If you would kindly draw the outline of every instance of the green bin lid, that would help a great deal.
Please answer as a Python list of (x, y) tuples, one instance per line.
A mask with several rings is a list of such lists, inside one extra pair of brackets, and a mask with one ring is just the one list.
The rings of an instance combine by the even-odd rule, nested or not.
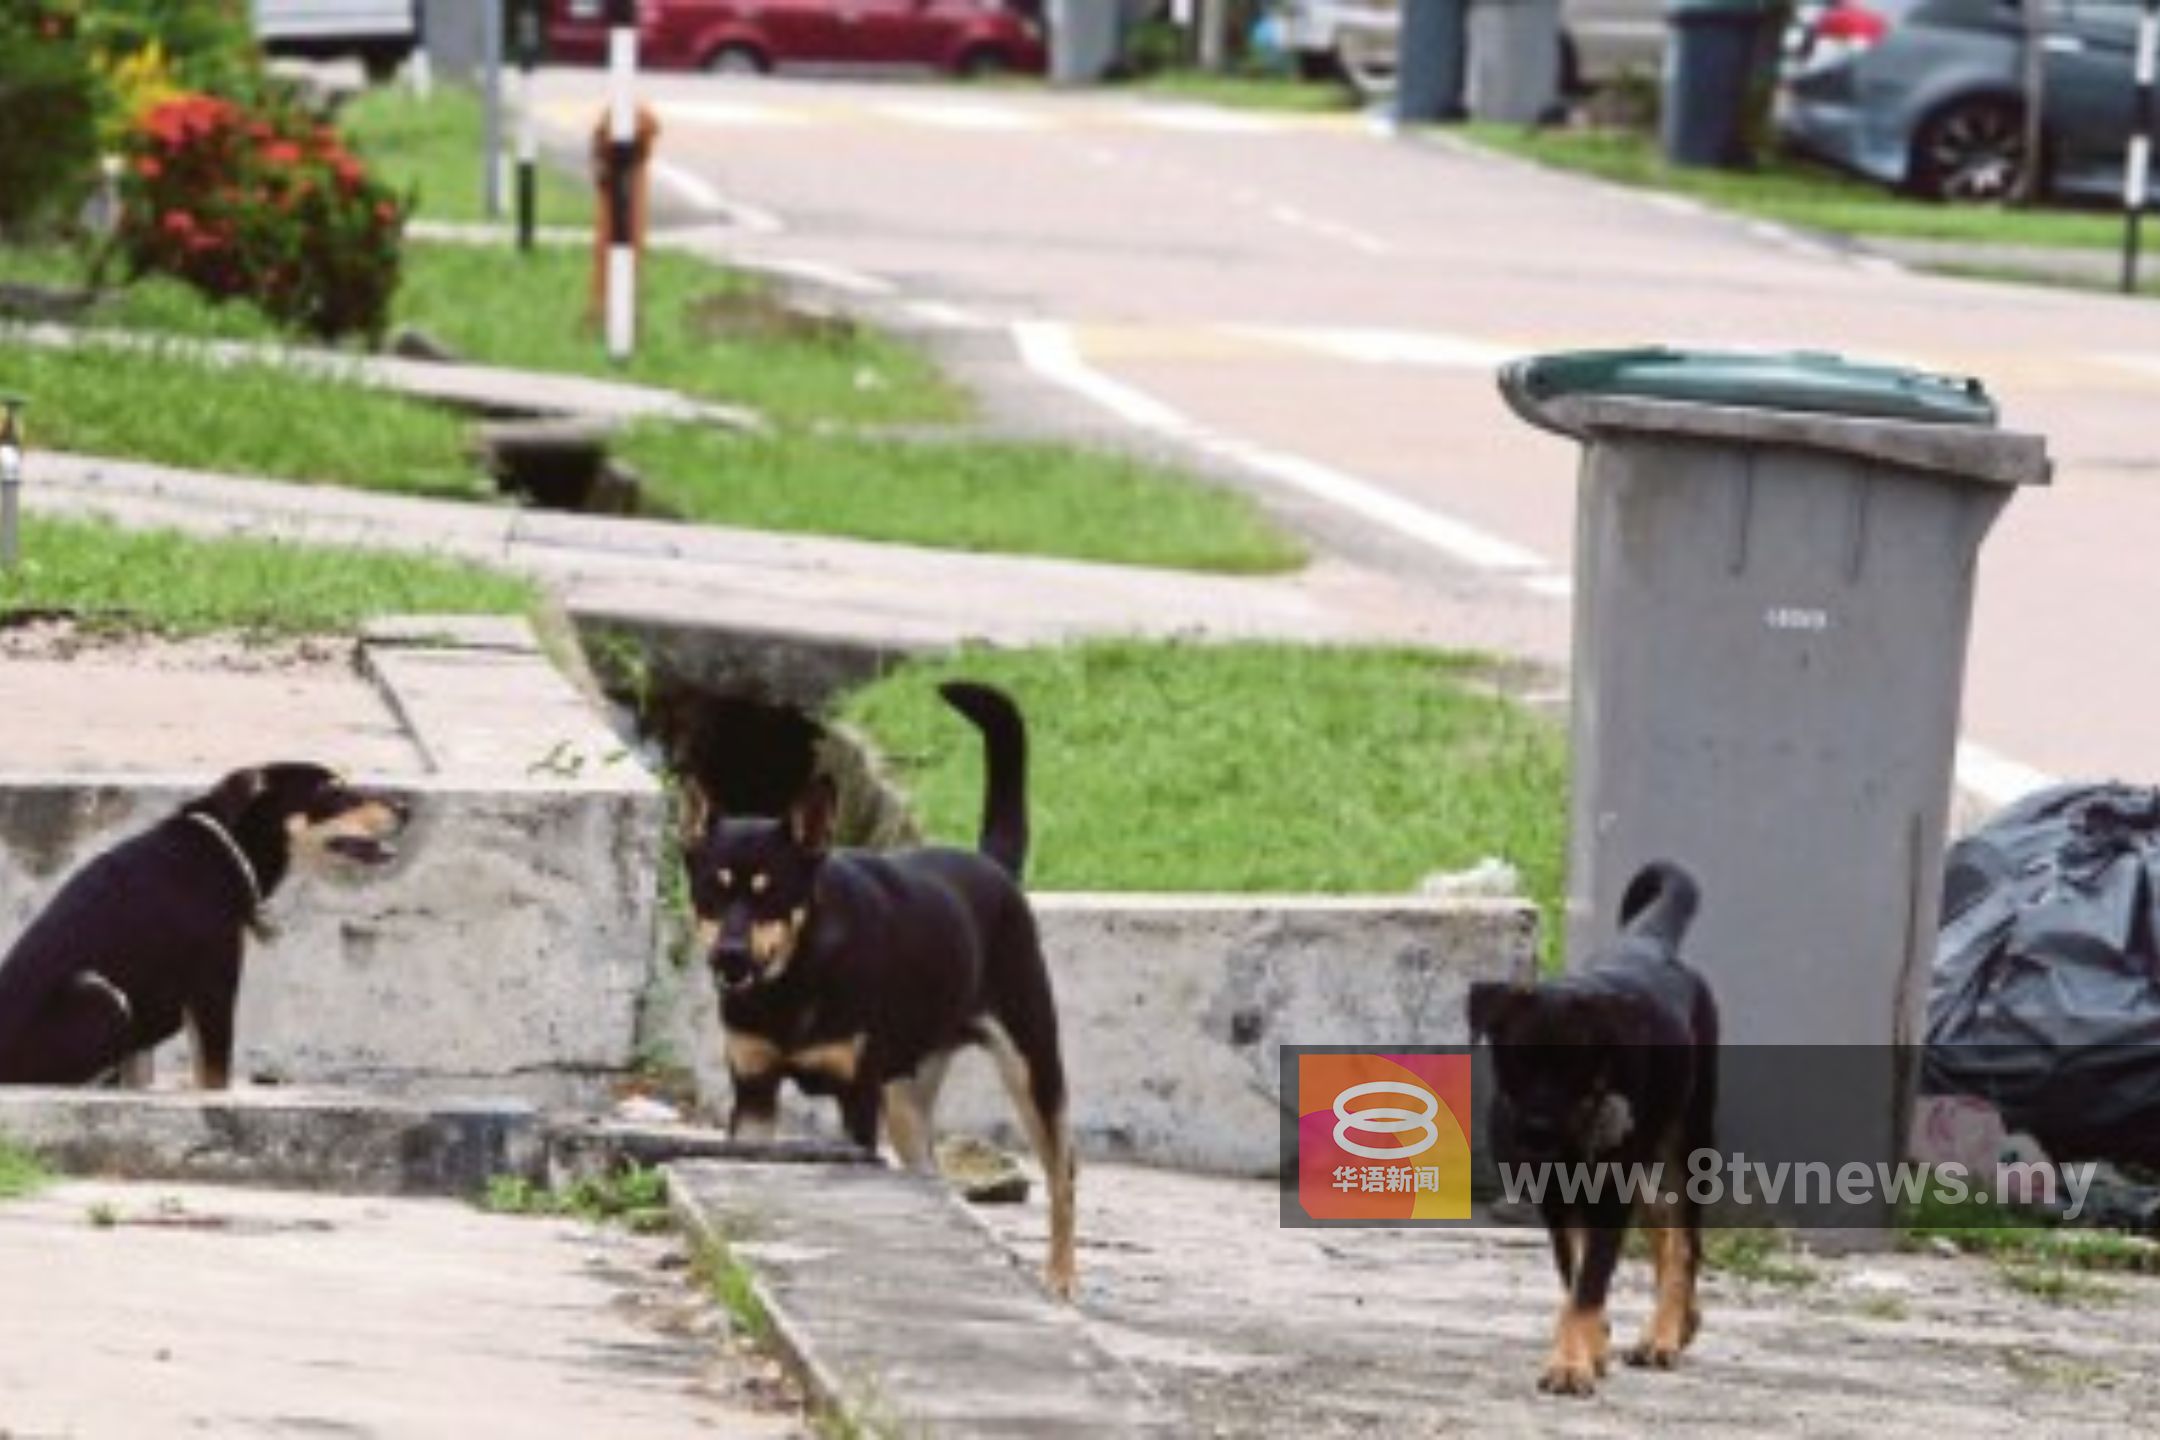
[(1534, 426), (1574, 435), (1547, 410), (1550, 403), (1572, 395), (1610, 396), (1944, 425), (1995, 426), (1998, 408), (1978, 380), (1891, 366), (1854, 362), (1826, 352), (1769, 353), (1679, 350), (1664, 346), (1560, 353), (1528, 357), (1503, 365), (1499, 378), (1501, 393), (1516, 413)]
[(1757, 18), (1767, 16), (1773, 8), (1769, 0), (1664, 0), (1663, 13), (1667, 19), (1683, 19), (1701, 17)]

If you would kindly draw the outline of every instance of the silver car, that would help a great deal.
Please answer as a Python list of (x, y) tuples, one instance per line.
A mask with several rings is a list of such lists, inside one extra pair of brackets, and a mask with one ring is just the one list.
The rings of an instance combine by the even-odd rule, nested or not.
[[(1801, 9), (1785, 37), (1776, 107), (1778, 132), (1792, 147), (1875, 179), (1939, 199), (1999, 201), (2017, 190), (2025, 165), (2022, 17), (2015, 0), (1841, 0)], [(2064, 194), (2111, 196), (2120, 192), (2123, 158), (2133, 121), (2137, 0), (2050, 0), (2045, 11), (2042, 181)]]

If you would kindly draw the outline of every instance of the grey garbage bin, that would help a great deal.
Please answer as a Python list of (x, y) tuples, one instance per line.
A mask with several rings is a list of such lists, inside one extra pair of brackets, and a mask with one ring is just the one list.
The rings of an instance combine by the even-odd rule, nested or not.
[(1752, 92), (1762, 72), (1771, 11), (1765, 0), (1666, 0), (1668, 36), (1663, 63), (1660, 135), (1663, 156), (1674, 165), (1725, 168), (1743, 166), (1750, 160), (1746, 126)]
[(1401, 123), (1457, 121), (1467, 117), (1464, 106), (1468, 0), (1403, 0), (1394, 102), (1396, 118)]
[(1122, 35), (1121, 0), (1049, 0), (1048, 13), (1050, 33), (1050, 79), (1058, 86), (1085, 86), (1102, 82), (1118, 58)]
[(1472, 118), (1482, 121), (1530, 125), (1550, 119), (1559, 104), (1561, 71), (1560, 0), (1471, 0), (1468, 15), (1467, 105)]
[[(1756, 1157), (1902, 1159), (1924, 1015), (1977, 553), (1990, 524), (2018, 487), (2048, 479), (2044, 441), (1995, 429), (1995, 409), (1978, 384), (1812, 355), (1751, 356), (1652, 349), (1540, 357), (1506, 367), (1502, 393), (1524, 419), (1582, 442), (1575, 562), (1567, 956), (1575, 964), (1612, 937), (1623, 886), (1645, 861), (1671, 857), (1697, 874), (1704, 900), (1686, 951), (1716, 992), (1729, 1061), (1719, 1111), (1720, 1146)], [(1795, 1089), (1849, 1086), (1839, 1108), (1817, 1106), (1810, 1136), (1784, 1103)], [(1845, 1047), (1844, 1058), (1771, 1051), (1785, 1046)], [(1838, 1224), (1880, 1223), (1865, 1209)]]

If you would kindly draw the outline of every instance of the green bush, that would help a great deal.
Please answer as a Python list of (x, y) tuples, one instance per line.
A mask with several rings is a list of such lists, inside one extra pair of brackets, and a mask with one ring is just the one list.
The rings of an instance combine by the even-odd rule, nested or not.
[(94, 184), (96, 154), (95, 77), (69, 17), (56, 8), (33, 0), (0, 0), (0, 232), (19, 232), (37, 222), (71, 212)]
[(269, 97), (253, 107), (211, 95), (184, 95), (153, 108), (127, 136), (119, 240), (133, 272), (170, 273), (217, 299), (244, 298), (283, 326), (329, 340), (355, 334), (377, 339), (386, 325), (397, 280), (405, 207), (347, 150), (334, 130), (288, 102)]

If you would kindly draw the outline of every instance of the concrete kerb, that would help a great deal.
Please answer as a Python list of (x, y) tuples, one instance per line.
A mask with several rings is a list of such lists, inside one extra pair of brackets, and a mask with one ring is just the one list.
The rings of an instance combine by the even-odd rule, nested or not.
[(816, 1406), (864, 1435), (1104, 1437), (1170, 1433), (1174, 1417), (1148, 1384), (1096, 1340), (1079, 1312), (1052, 1299), (940, 1183), (882, 1168), (685, 1163), (666, 1170), (671, 1207), (685, 1231), (739, 1268), (781, 1358), (797, 1374)]

